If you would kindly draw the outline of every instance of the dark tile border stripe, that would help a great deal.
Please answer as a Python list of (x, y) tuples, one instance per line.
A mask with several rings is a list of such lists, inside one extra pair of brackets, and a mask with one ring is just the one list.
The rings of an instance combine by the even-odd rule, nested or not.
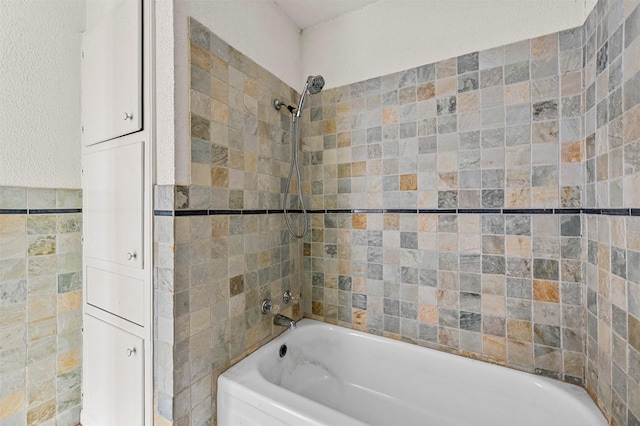
[[(640, 216), (640, 209), (618, 208), (607, 208), (603, 209), (591, 208), (574, 208), (510, 209), (491, 208), (487, 209), (477, 208), (443, 209), (438, 209), (310, 209), (306, 211), (310, 214), (494, 214), (517, 215), (549, 215), (582, 214), (618, 216)], [(283, 209), (263, 209), (231, 210), (225, 209), (223, 210), (154, 210), (154, 216), (171, 216), (182, 217), (186, 216), (247, 215), (284, 214)], [(26, 210), (7, 210), (0, 210), (0, 214), (25, 214)], [(81, 212), (81, 209), (52, 210), (53, 213), (61, 213)], [(287, 213), (300, 214), (303, 210), (293, 209)], [(43, 210), (29, 210), (35, 214), (39, 212), (50, 212)]]
[(458, 209), (457, 212), (463, 214), (501, 214), (503, 210), (499, 209), (479, 209), (468, 208), (464, 209)]
[(82, 213), (82, 209), (78, 208), (61, 208), (57, 209), (0, 209), (0, 214), (5, 215), (31, 215), (54, 214), (63, 214)]
[(504, 209), (502, 210), (503, 214), (554, 214), (554, 210), (552, 209)]
[(27, 214), (55, 214), (76, 213), (81, 213), (83, 209), (29, 209), (29, 213)]
[(27, 210), (25, 209), (0, 209), (0, 214), (7, 214), (5, 215), (14, 214), (27, 214)]

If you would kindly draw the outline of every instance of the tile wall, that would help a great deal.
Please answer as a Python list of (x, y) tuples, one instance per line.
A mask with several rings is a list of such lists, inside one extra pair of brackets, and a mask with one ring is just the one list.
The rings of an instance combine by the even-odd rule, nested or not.
[(156, 188), (155, 375), (157, 422), (195, 425), (215, 417), (215, 380), (223, 370), (281, 332), (256, 310), (263, 297), (279, 298), (284, 288), (303, 293), (302, 306), (284, 311), (296, 318), (306, 316), (583, 385), (615, 424), (638, 424), (640, 391), (638, 274), (639, 202), (637, 195), (639, 120), (640, 11), (637, 0), (601, 0), (583, 27), (462, 56), (322, 92), (309, 98), (301, 126), (305, 168), (302, 186), (312, 210), (311, 231), (302, 243), (289, 237), (279, 210), (290, 156), (290, 116), (271, 107), (275, 98), (291, 103), (298, 94), (193, 19), (190, 28), (190, 129), (191, 159), (189, 184)]
[(311, 236), (305, 240), (305, 285), (311, 297), (305, 311), (312, 317), (577, 383), (583, 383), (584, 339), (582, 316), (581, 163), (583, 155), (582, 96), (582, 30), (578, 28), (463, 56), (326, 91), (311, 101), (309, 134), (306, 139), (311, 208), (328, 211), (314, 215)]
[(0, 425), (75, 425), (79, 423), (81, 403), (81, 356), (82, 344), (81, 323), (82, 303), (81, 190), (10, 187), (0, 187)]
[(638, 154), (640, 117), (640, 10), (637, 1), (601, 1), (582, 27), (443, 61), (325, 91), (309, 100), (308, 133), (304, 134), (307, 191), (314, 214), (311, 233), (305, 240), (303, 285), (306, 316), (585, 385), (615, 424), (638, 424), (640, 369), (636, 326), (639, 321), (637, 268), (640, 162)]
[[(282, 193), (291, 155), (290, 114), (283, 109), (280, 113), (272, 106), (275, 97), (289, 103), (297, 93), (223, 41), (195, 20), (190, 21), (191, 88), (190, 93), (191, 185), (156, 187), (155, 244), (155, 307), (156, 315), (155, 358), (156, 415), (158, 423), (204, 424), (216, 417), (216, 377), (231, 365), (285, 330), (272, 324), (272, 317), (260, 314), (261, 301), (266, 298), (279, 302), (285, 289), (300, 295), (300, 280), (302, 243), (288, 234), (282, 214)], [(298, 320), (301, 316), (299, 303), (280, 309), (284, 314)]]
[(593, 213), (601, 209), (603, 213), (620, 211), (620, 207), (635, 209), (640, 207), (640, 65), (640, 8), (637, 1), (600, 1), (584, 25), (585, 43), (584, 96), (586, 139), (584, 169), (584, 205), (595, 210), (587, 210), (585, 215), (584, 238), (586, 329), (586, 359), (585, 379), (587, 389), (596, 396), (603, 410), (611, 417), (613, 424), (639, 425), (640, 415), (640, 217)]

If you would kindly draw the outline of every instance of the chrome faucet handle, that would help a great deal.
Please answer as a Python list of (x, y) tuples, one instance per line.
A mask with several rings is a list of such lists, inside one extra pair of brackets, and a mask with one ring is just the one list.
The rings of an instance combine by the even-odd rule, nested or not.
[(280, 311), (280, 305), (274, 305), (270, 300), (266, 299), (262, 301), (261, 308), (261, 312), (266, 315), (267, 313), (278, 314)]
[(299, 296), (294, 296), (291, 292), (290, 290), (286, 290), (283, 295), (283, 301), (286, 305), (287, 304), (290, 302), (295, 302), (293, 303), (299, 302), (300, 298)]

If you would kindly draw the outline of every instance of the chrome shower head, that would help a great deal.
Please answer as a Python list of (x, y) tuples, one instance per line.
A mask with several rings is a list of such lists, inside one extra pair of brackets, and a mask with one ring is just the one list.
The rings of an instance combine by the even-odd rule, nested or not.
[(310, 76), (308, 77), (300, 99), (298, 107), (296, 112), (295, 117), (300, 118), (307, 92), (312, 95), (320, 92), (324, 86), (325, 82), (323, 77), (320, 75), (316, 76)]
[(307, 90), (308, 90), (310, 94), (316, 94), (320, 92), (324, 86), (325, 85), (325, 81), (323, 77), (320, 75), (316, 75), (318, 76), (309, 76), (307, 80)]

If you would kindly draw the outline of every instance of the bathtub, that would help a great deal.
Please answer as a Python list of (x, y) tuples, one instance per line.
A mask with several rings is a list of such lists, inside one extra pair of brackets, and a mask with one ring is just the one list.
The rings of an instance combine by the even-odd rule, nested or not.
[(218, 378), (217, 409), (218, 425), (453, 425), (545, 425), (607, 425), (606, 420), (583, 388), (558, 381), (490, 364), (303, 318), (295, 330), (287, 331), (228, 370)]

